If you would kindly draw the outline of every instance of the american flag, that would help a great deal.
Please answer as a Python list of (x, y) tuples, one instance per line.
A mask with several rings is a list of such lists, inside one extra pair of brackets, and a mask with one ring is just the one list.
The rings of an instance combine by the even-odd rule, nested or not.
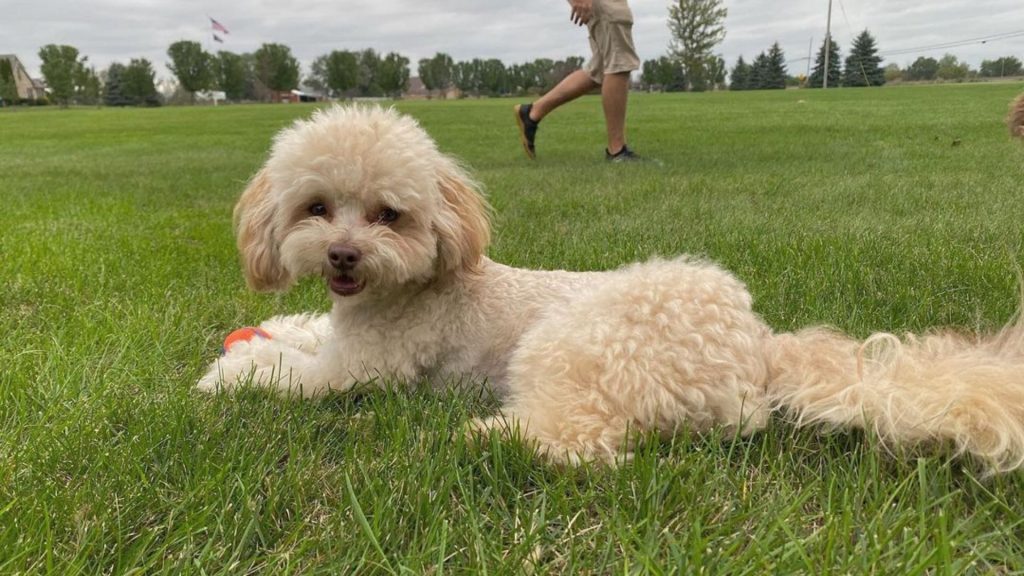
[(221, 32), (225, 34), (230, 34), (227, 28), (213, 18), (210, 18), (212, 29), (217, 32)]

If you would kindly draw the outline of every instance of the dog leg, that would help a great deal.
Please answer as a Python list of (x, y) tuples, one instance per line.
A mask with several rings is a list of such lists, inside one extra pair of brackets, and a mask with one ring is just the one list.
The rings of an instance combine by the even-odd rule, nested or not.
[(250, 385), (275, 389), (287, 394), (296, 394), (306, 397), (320, 395), (332, 386), (324, 376), (325, 370), (321, 369), (322, 363), (317, 357), (321, 344), (333, 335), (327, 316), (296, 315), (274, 317), (261, 324), (261, 328), (271, 335), (269, 339), (258, 338), (248, 341), (236, 342), (225, 355), (213, 362), (207, 372), (197, 383), (197, 388), (204, 392), (229, 391), (245, 385)]

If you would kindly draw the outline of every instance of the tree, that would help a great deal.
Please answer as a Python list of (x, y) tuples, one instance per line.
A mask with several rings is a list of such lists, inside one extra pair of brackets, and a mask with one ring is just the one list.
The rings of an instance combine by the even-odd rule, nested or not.
[(885, 84), (885, 74), (881, 66), (882, 58), (877, 55), (878, 51), (873, 37), (866, 29), (857, 36), (846, 59), (843, 82), (844, 86), (880, 86)]
[(303, 80), (303, 84), (316, 92), (324, 94), (328, 94), (329, 90), (327, 86), (326, 77), (327, 59), (328, 55), (320, 55), (311, 63), (309, 75)]
[(705, 68), (708, 72), (713, 89), (718, 90), (726, 88), (727, 65), (724, 59), (721, 55), (710, 56), (705, 65)]
[(11, 63), (7, 58), (0, 59), (0, 100), (5, 105), (11, 105), (18, 102), (18, 98), (17, 88)]
[(752, 73), (750, 65), (746, 63), (741, 55), (738, 59), (730, 74), (730, 79), (729, 90), (747, 90), (751, 88), (750, 83)]
[(326, 65), (326, 85), (333, 95), (340, 96), (353, 89), (358, 85), (360, 68), (357, 54), (349, 51), (333, 51), (327, 56)]
[(960, 62), (956, 56), (947, 53), (938, 61), (938, 69), (936, 73), (936, 77), (943, 80), (962, 81), (967, 78), (970, 72), (969, 65), (965, 62)]
[(77, 48), (70, 46), (49, 44), (40, 49), (38, 55), (42, 62), (41, 71), (46, 81), (52, 97), (63, 107), (67, 107), (75, 91), (75, 77), (80, 67), (84, 66), (86, 58), (79, 60)]
[(378, 79), (378, 83), (382, 91), (386, 94), (394, 97), (398, 97), (407, 90), (410, 76), (409, 59), (395, 52), (390, 52), (380, 62)]
[(470, 61), (462, 61), (457, 63), (455, 67), (454, 81), (457, 88), (464, 94), (470, 94), (479, 95), (481, 88), (481, 72), (483, 61), (479, 59), (474, 59)]
[(829, 56), (827, 82), (828, 87), (833, 88), (839, 87), (841, 79), (840, 60), (840, 46), (833, 40), (827, 38), (823, 42), (816, 56), (814, 66), (808, 80), (808, 87), (813, 88), (819, 88), (823, 87), (825, 79), (824, 63), (825, 57), (826, 44), (828, 44)]
[(645, 61), (642, 67), (642, 82), (649, 88), (669, 92), (685, 91), (687, 87), (682, 67), (676, 60), (667, 56), (662, 56), (657, 59)]
[(359, 72), (357, 84), (357, 89), (360, 95), (365, 96), (383, 96), (384, 92), (379, 83), (379, 72), (382, 61), (377, 52), (372, 49), (366, 49), (359, 53), (357, 57), (359, 64)]
[(198, 42), (183, 40), (170, 44), (167, 53), (172, 62), (168, 64), (168, 68), (175, 74), (181, 87), (189, 93), (191, 103), (195, 102), (195, 92), (210, 88), (214, 79), (214, 57), (205, 51)]
[(886, 82), (889, 83), (899, 80), (903, 77), (905, 71), (900, 68), (898, 64), (894, 63), (890, 63), (884, 67), (883, 71)]
[(995, 60), (986, 60), (982, 62), (979, 71), (980, 76), (985, 77), (994, 77), (1017, 76), (1024, 74), (1024, 66), (1020, 60), (1013, 56), (999, 58)]
[(293, 56), (289, 47), (281, 44), (273, 43), (264, 43), (253, 54), (255, 62), (255, 74), (257, 79), (266, 87), (274, 91), (287, 91), (297, 88), (300, 75), (300, 67), (297, 59)]
[(671, 32), (670, 53), (680, 61), (691, 90), (701, 91), (707, 88), (709, 82), (707, 64), (712, 56), (712, 49), (724, 39), (725, 35), (724, 21), (728, 12), (720, 0), (675, 0), (669, 7), (669, 19), (668, 24)]
[(101, 81), (94, 68), (87, 68), (84, 66), (80, 66), (75, 75), (75, 82), (76, 88), (75, 99), (79, 104), (92, 105), (100, 105), (102, 89)]
[(227, 51), (220, 51), (215, 58), (214, 66), (215, 85), (224, 92), (227, 99), (237, 101), (244, 99), (250, 74), (248, 65), (244, 56)]
[(116, 62), (111, 64), (105, 73), (103, 100), (105, 105), (117, 107), (131, 105), (132, 101), (123, 93), (123, 81), (125, 69), (124, 65)]
[(556, 86), (565, 78), (577, 70), (581, 69), (585, 62), (583, 58), (578, 56), (573, 56), (565, 59), (552, 62), (551, 66), (544, 75), (542, 85), (545, 91), (550, 90)]
[(939, 63), (936, 59), (928, 57), (919, 57), (905, 70), (905, 79), (912, 81), (930, 80), (934, 80), (937, 75), (939, 67)]
[(491, 96), (497, 96), (509, 93), (509, 83), (508, 72), (503, 62), (498, 59), (488, 59), (483, 62), (480, 69), (481, 78), (480, 79), (482, 90)]
[(762, 51), (754, 60), (751, 65), (751, 69), (748, 84), (749, 89), (766, 89), (768, 82), (767, 78), (768, 74), (769, 62), (767, 54)]
[(765, 89), (785, 89), (787, 78), (787, 70), (785, 62), (785, 55), (777, 41), (770, 48), (764, 65), (765, 67), (759, 87)]
[(311, 75), (307, 78), (306, 83), (315, 89), (333, 96), (340, 96), (356, 87), (358, 83), (360, 69), (358, 55), (352, 52), (336, 50), (319, 57), (311, 64)]
[[(446, 91), (452, 86), (455, 64), (453, 59), (448, 54), (442, 53), (437, 53), (434, 57), (420, 60), (418, 70), (421, 80), (428, 91), (439, 90), (443, 98)], [(519, 77), (513, 71), (509, 71), (510, 80), (514, 75), (518, 81)]]
[(135, 105), (160, 106), (160, 101), (154, 82), (155, 74), (152, 65), (147, 59), (131, 59), (121, 75), (121, 93)]

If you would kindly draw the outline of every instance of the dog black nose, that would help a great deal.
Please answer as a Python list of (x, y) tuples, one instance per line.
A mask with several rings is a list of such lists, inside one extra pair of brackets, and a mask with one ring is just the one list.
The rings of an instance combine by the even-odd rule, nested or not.
[(331, 265), (340, 270), (350, 270), (358, 264), (362, 257), (361, 251), (349, 245), (337, 243), (331, 245), (328, 250), (328, 257)]

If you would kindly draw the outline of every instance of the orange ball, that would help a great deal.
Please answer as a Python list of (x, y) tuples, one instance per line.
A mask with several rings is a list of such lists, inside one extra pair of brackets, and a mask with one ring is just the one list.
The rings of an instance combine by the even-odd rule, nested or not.
[(233, 331), (225, 338), (222, 350), (222, 354), (226, 354), (235, 343), (242, 341), (250, 341), (254, 338), (271, 339), (271, 335), (259, 327), (243, 327)]

